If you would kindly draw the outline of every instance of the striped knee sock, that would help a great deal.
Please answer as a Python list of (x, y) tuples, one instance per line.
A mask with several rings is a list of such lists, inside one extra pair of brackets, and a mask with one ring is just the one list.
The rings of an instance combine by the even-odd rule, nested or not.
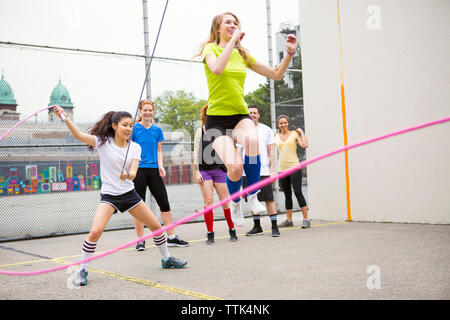
[(161, 256), (163, 260), (167, 260), (170, 256), (168, 249), (165, 233), (163, 233), (161, 234), (153, 237), (153, 240), (155, 244), (158, 248), (160, 252)]
[[(91, 242), (86, 239), (85, 239), (83, 244), (81, 256), (81, 260), (84, 260), (91, 257), (95, 252), (97, 243), (95, 242)], [(84, 262), (86, 263), (81, 263), (80, 265), (82, 269), (87, 269), (89, 262)]]

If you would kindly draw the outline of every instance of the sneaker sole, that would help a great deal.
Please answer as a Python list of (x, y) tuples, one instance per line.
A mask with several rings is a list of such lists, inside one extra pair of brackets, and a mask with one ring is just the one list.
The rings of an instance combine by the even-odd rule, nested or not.
[(167, 246), (170, 247), (187, 247), (190, 245), (188, 244), (184, 245), (176, 244), (167, 243)]
[(253, 236), (262, 235), (264, 232), (263, 231), (261, 232), (250, 234), (247, 233), (244, 235), (249, 236)]
[(272, 237), (279, 237), (282, 235), (278, 234), (272, 234)]
[(177, 269), (179, 268), (183, 268), (185, 267), (187, 263), (181, 266), (162, 266), (163, 269), (169, 269), (173, 268)]

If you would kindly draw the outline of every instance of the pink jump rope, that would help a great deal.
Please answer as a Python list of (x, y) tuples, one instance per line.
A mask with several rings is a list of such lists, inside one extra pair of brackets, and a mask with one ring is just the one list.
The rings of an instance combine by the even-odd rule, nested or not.
[[(278, 179), (283, 178), (308, 165), (341, 152), (384, 139), (420, 129), (450, 121), (450, 116), (442, 119), (429, 122), (387, 134), (374, 138), (340, 148), (309, 160), (303, 162), (287, 171), (281, 173), (273, 177), (267, 178), (242, 190), (231, 195), (227, 198), (200, 211), (179, 220), (167, 226), (165, 226), (151, 233), (136, 240), (131, 241), (108, 251), (91, 257), (86, 259), (52, 268), (39, 270), (30, 272), (23, 272), (0, 270), (0, 274), (26, 276), (43, 274), (65, 269), (75, 265), (88, 262), (92, 260), (98, 259), (122, 250), (139, 242), (143, 241), (163, 232), (185, 223), (207, 212), (225, 204), (239, 197), (273, 182)], [(56, 106), (49, 106), (38, 111), (27, 117), (8, 130), (0, 137), (0, 141), (3, 139), (18, 126), (36, 114)], [(167, 0), (161, 21), (152, 55), (148, 66), (145, 80), (148, 76), (149, 71), (154, 54), (168, 2)], [(129, 149), (130, 142), (128, 146), (123, 167), (124, 168)], [(145, 82), (141, 91), (140, 102), (142, 97), (143, 91), (145, 87)], [(61, 114), (62, 121), (66, 119), (65, 115)], [(139, 109), (139, 104), (135, 116), (135, 120)]]
[(161, 228), (155, 231), (150, 234), (129, 242), (110, 250), (83, 260), (60, 266), (53, 268), (46, 269), (30, 272), (21, 272), (0, 270), (0, 274), (9, 275), (18, 275), (22, 276), (37, 275), (56, 271), (60, 270), (106, 256), (115, 253), (141, 241), (143, 241), (169, 229), (174, 228), (191, 220), (232, 200), (247, 193), (260, 188), (279, 179), (289, 175), (302, 168), (308, 165), (341, 152), (395, 136), (420, 129), (450, 121), (450, 116), (442, 119), (437, 120), (418, 125), (405, 129), (397, 131), (374, 138), (343, 147), (314, 158), (303, 162), (287, 171), (281, 173), (273, 177), (267, 178), (240, 191), (233, 194), (229, 197), (200, 211), (179, 220), (167, 226)]

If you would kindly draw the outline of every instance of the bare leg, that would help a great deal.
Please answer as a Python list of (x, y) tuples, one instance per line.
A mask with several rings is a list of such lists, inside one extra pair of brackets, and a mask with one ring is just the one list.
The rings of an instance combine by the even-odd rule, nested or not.
[(158, 230), (161, 226), (161, 225), (156, 217), (148, 206), (143, 202), (141, 202), (136, 206), (128, 212), (143, 225), (147, 225), (152, 231)]
[(288, 209), (287, 211), (286, 209), (286, 216), (287, 220), (292, 221), (292, 215), (293, 211), (292, 209)]
[(113, 214), (115, 209), (110, 205), (106, 203), (99, 203), (96, 211), (91, 229), (89, 234), (86, 239), (91, 242), (98, 242), (108, 222)]
[(264, 202), (266, 203), (267, 210), (269, 215), (272, 215), (277, 213), (277, 211), (275, 201), (268, 201)]
[(138, 237), (139, 238), (143, 236), (144, 234), (144, 224), (135, 218), (133, 216), (133, 221), (135, 228), (136, 233)]

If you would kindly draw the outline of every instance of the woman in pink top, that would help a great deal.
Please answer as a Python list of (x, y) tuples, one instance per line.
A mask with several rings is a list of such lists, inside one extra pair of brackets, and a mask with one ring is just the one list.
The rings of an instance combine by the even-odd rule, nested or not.
[[(280, 130), (276, 137), (276, 141), (279, 154), (278, 164), (279, 168), (279, 172), (284, 172), (299, 164), (300, 161), (297, 155), (297, 147), (299, 146), (306, 149), (308, 146), (308, 141), (303, 131), (300, 127), (294, 131), (289, 130), (289, 121), (288, 117), (284, 115), (280, 115), (277, 119), (277, 123)], [(308, 218), (308, 210), (305, 198), (302, 193), (302, 173), (301, 169), (286, 177), (281, 179), (280, 180), (280, 185), (285, 195), (286, 219), (279, 227), (289, 227), (293, 226), (292, 215), (293, 204), (292, 197), (292, 187), (294, 192), (303, 215), (303, 219), (302, 228), (310, 228), (310, 222)]]

